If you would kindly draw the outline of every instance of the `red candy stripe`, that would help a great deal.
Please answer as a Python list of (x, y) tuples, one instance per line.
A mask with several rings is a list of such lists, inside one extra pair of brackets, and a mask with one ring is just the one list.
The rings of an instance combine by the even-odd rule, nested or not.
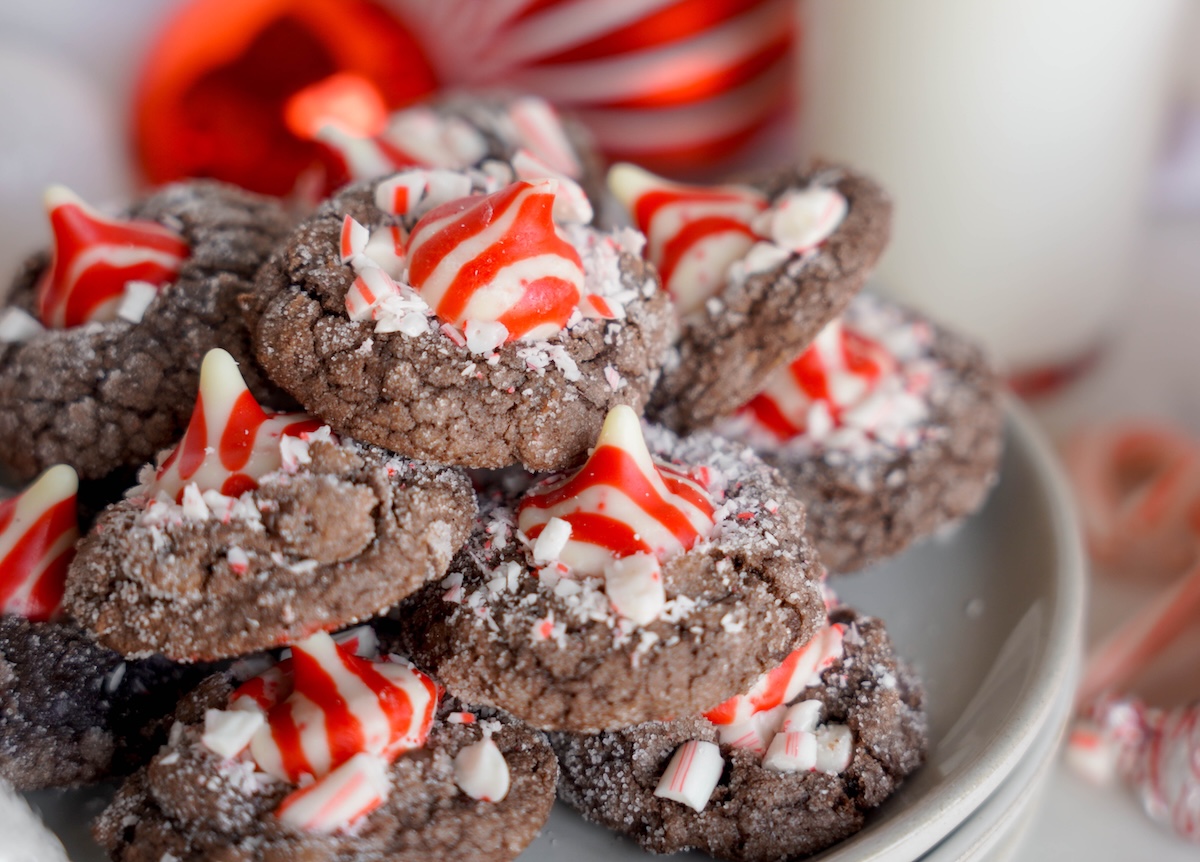
[(579, 302), (584, 282), (583, 264), (576, 249), (557, 228), (552, 217), (555, 183), (548, 181), (535, 183), (517, 182), (493, 194), (459, 199), (430, 210), (415, 226), (409, 240), (409, 279), (442, 320), (463, 327), (468, 319), (483, 322), (499, 321), (509, 330), (508, 341), (524, 338), (545, 338), (561, 330)]
[(610, 411), (591, 456), (579, 471), (543, 490), (531, 490), (518, 506), (518, 527), (531, 539), (537, 539), (553, 517), (571, 524), (571, 536), (559, 560), (583, 574), (602, 574), (605, 561), (641, 553), (652, 553), (661, 560), (688, 549), (709, 533), (714, 521), (714, 505), (703, 487), (677, 470), (655, 464), (642, 438), (640, 420), (630, 408), (622, 406)]
[(40, 319), (49, 328), (66, 328), (79, 326), (89, 322), (114, 319), (128, 281), (141, 281), (160, 287), (175, 280), (189, 252), (188, 244), (179, 235), (155, 222), (109, 220), (96, 213), (66, 188), (53, 187), (46, 192), (46, 202), (54, 238), (53, 261), (37, 285), (37, 306)]
[(76, 508), (77, 477), (74, 471), (64, 464), (49, 469), (21, 494), (0, 504), (0, 613), (13, 613), (35, 621), (47, 621), (57, 616), (64, 590), (67, 569), (74, 556), (79, 535)]
[(200, 491), (214, 490), (231, 497), (258, 487), (257, 479), (281, 467), (280, 439), (289, 436), (299, 437), (317, 431), (324, 423), (306, 414), (268, 414), (257, 402), (246, 386), (232, 357), (224, 350), (212, 350), (206, 356), (201, 368), (200, 390), (192, 416), (183, 438), (158, 469), (153, 483), (144, 494), (153, 498), (160, 490), (176, 501), (181, 500), (185, 486), (195, 483)]

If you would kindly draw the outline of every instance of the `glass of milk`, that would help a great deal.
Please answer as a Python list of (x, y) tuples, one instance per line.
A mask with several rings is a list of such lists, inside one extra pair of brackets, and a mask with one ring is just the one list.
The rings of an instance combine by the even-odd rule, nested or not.
[(1124, 294), (1136, 285), (1132, 256), (1144, 217), (1144, 196), (1164, 104), (1170, 42), (1183, 5), (1179, 0), (808, 0), (803, 6), (802, 136), (805, 152), (849, 163), (875, 175), (892, 193), (896, 202), (893, 242), (880, 264), (877, 281), (884, 290), (983, 341), (1008, 372), (1020, 375), (1067, 367), (1096, 350), (1111, 327)]

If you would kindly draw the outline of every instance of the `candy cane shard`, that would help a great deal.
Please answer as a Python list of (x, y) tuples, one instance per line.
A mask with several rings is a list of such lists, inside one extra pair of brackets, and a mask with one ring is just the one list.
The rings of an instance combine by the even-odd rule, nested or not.
[(604, 571), (605, 592), (615, 612), (619, 615), (639, 625), (647, 625), (661, 616), (666, 604), (666, 597), (660, 564), (652, 554), (639, 553), (608, 562)]
[(45, 326), (59, 329), (80, 326), (89, 322), (115, 320), (128, 282), (144, 282), (159, 288), (176, 280), (189, 253), (188, 243), (178, 234), (153, 221), (108, 219), (94, 210), (64, 186), (51, 186), (43, 197), (53, 233), (53, 255), (51, 263), (37, 284), (36, 299), (38, 315)]
[(794, 253), (803, 254), (813, 250), (828, 239), (842, 223), (848, 211), (848, 201), (833, 187), (811, 186), (804, 189), (795, 189), (787, 191), (766, 210), (754, 218), (751, 226), (758, 235), (769, 239), (782, 248)]
[(842, 424), (848, 412), (863, 404), (886, 376), (896, 373), (898, 363), (883, 345), (843, 325), (840, 319), (835, 319), (823, 328), (810, 347), (788, 365), (772, 374), (763, 390), (738, 410), (741, 415), (748, 418), (760, 429), (782, 442), (807, 433), (818, 440)]
[(768, 208), (768, 200), (763, 193), (749, 186), (731, 185), (712, 187), (689, 186), (666, 180), (632, 164), (620, 163), (611, 168), (608, 175), (608, 185), (614, 196), (631, 214), (637, 227), (648, 237), (646, 257), (659, 269), (664, 286), (674, 299), (681, 315), (696, 310), (724, 287), (730, 266), (745, 256), (758, 239), (751, 225), (757, 216)]
[(511, 780), (509, 767), (503, 754), (486, 732), (482, 739), (463, 748), (454, 758), (454, 779), (457, 786), (467, 795), (475, 799), (487, 802), (498, 802), (504, 799), (510, 788)]
[(251, 739), (250, 752), (260, 769), (280, 779), (296, 782), (306, 775), (320, 778), (363, 751), (390, 761), (404, 752), (423, 745), (432, 725), (440, 693), (430, 678), (403, 663), (374, 662), (358, 657), (349, 645), (338, 645), (328, 633), (320, 632), (294, 645), (290, 661), (291, 691), (281, 700), (282, 687), (272, 696), (243, 684), (231, 699), (231, 706), (244, 697), (247, 709), (253, 704), (266, 705), (266, 722)]
[(299, 831), (320, 834), (329, 834), (345, 830), (383, 804), (388, 798), (391, 788), (387, 764), (381, 757), (361, 752), (309, 785), (291, 793), (281, 802), (275, 813), (282, 823)]
[(18, 615), (37, 622), (54, 619), (59, 614), (68, 566), (73, 558), (79, 537), (76, 500), (78, 481), (75, 471), (67, 465), (57, 465), (48, 469), (33, 483), (17, 496), (0, 503), (0, 613)]
[(677, 749), (655, 790), (653, 795), (685, 804), (698, 812), (704, 809), (717, 785), (724, 769), (724, 761), (716, 744), (706, 741), (690, 740)]
[(324, 423), (308, 414), (294, 413), (268, 414), (257, 402), (247, 387), (232, 356), (224, 350), (214, 349), (206, 354), (201, 367), (199, 392), (191, 420), (184, 436), (158, 468), (152, 481), (141, 489), (141, 495), (150, 500), (162, 493), (173, 500), (182, 501), (185, 488), (194, 484), (200, 492), (212, 490), (233, 498), (257, 487), (260, 478), (281, 468), (283, 461), (280, 443), (285, 436), (301, 437), (316, 432)]
[(554, 517), (568, 523), (572, 530), (557, 559), (577, 575), (602, 576), (613, 560), (644, 553), (660, 561), (687, 550), (711, 533), (714, 523), (714, 505), (704, 485), (676, 468), (656, 463), (647, 448), (638, 416), (629, 406), (620, 405), (609, 411), (589, 460), (574, 474), (545, 486), (536, 486), (518, 503), (518, 528), (535, 543)]
[(252, 739), (266, 720), (261, 711), (241, 709), (231, 710), (208, 709), (205, 714), (205, 727), (200, 743), (225, 759), (233, 759), (249, 746)]
[(585, 274), (580, 254), (552, 219), (557, 183), (549, 180), (532, 183), (520, 181), (489, 195), (461, 198), (428, 211), (415, 225), (408, 240), (409, 281), (442, 320), (462, 328), (468, 320), (503, 323), (511, 340), (544, 340), (563, 330), (578, 304), (584, 288)]

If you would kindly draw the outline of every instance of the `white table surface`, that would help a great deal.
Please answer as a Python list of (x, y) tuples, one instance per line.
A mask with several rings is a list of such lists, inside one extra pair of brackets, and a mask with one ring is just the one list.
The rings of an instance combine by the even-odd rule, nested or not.
[[(1200, 219), (1186, 220), (1152, 220), (1145, 240), (1140, 270), (1131, 288), (1125, 310), (1100, 365), (1069, 391), (1033, 407), (1056, 439), (1082, 421), (1122, 417), (1158, 417), (1172, 420), (1200, 438)], [(1167, 829), (1148, 820), (1133, 793), (1122, 786), (1100, 789), (1079, 778), (1064, 766), (1060, 755), (1041, 803), (1014, 858), (1022, 862), (1136, 860), (1163, 862), (1196, 862), (1200, 857), (1200, 845), (1183, 841)], [(1096, 579), (1092, 583), (1088, 632), (1093, 642), (1151, 595), (1144, 586)], [(1176, 694), (1197, 702), (1200, 694), (1200, 620), (1184, 647), (1172, 654)]]

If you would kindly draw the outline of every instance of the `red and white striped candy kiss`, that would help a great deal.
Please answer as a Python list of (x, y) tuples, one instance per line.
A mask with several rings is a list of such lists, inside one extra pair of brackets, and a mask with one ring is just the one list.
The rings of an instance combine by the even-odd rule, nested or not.
[(755, 715), (791, 703), (806, 687), (820, 682), (820, 674), (843, 656), (844, 624), (836, 623), (822, 627), (805, 645), (791, 653), (780, 666), (761, 676), (748, 693), (731, 698), (704, 714), (709, 721), (718, 726), (734, 726), (746, 721)]
[(834, 426), (840, 424), (842, 414), (872, 392), (884, 376), (896, 372), (897, 362), (882, 345), (844, 326), (839, 318), (826, 325), (810, 347), (789, 365), (773, 373), (764, 389), (739, 410), (741, 414), (750, 417), (760, 426), (782, 442), (802, 434), (808, 429), (810, 421), (821, 421)]
[(74, 556), (79, 534), (76, 508), (77, 478), (75, 471), (67, 465), (57, 465), (47, 470), (31, 485), (19, 495), (0, 503), (0, 614), (16, 614), (34, 621), (48, 621), (57, 615), (63, 594), (67, 569)]
[(609, 410), (594, 449), (585, 464), (574, 474), (545, 488), (533, 488), (518, 505), (518, 527), (529, 539), (536, 539), (553, 517), (569, 523), (571, 532), (557, 559), (579, 575), (601, 576), (610, 561), (640, 553), (651, 554), (661, 560), (687, 550), (710, 532), (714, 524), (714, 506), (704, 486), (679, 469), (655, 463), (644, 441), (640, 419), (631, 408), (622, 404)]
[(614, 196), (631, 214), (636, 225), (647, 237), (646, 257), (659, 269), (664, 286), (675, 300), (680, 312), (685, 314), (702, 306), (705, 301), (723, 288), (730, 265), (744, 256), (758, 239), (750, 225), (757, 215), (767, 209), (768, 201), (763, 193), (749, 186), (733, 185), (710, 187), (684, 185), (663, 179), (633, 165), (621, 163), (613, 166), (608, 173), (608, 185)]
[(461, 198), (432, 209), (415, 224), (409, 239), (409, 281), (443, 321), (464, 328), (467, 321), (502, 323), (508, 331), (507, 340), (543, 340), (562, 330), (578, 304), (584, 285), (584, 270), (580, 254), (552, 220), (556, 183), (551, 180), (536, 183), (518, 182), (490, 195)]
[(183, 237), (156, 222), (135, 220), (112, 220), (98, 214), (63, 186), (51, 186), (44, 198), (54, 237), (53, 260), (37, 285), (37, 310), (43, 324), (51, 328), (70, 328), (94, 321), (114, 320), (128, 282), (144, 282), (160, 287), (175, 280), (190, 250)]
[(199, 392), (190, 423), (182, 439), (158, 469), (153, 481), (143, 492), (150, 499), (160, 492), (179, 502), (187, 485), (196, 484), (200, 492), (212, 490), (234, 497), (257, 487), (258, 478), (281, 468), (282, 462), (280, 439), (286, 436), (299, 436), (316, 431), (324, 423), (310, 415), (299, 413), (270, 414), (263, 410), (247, 387), (232, 356), (224, 350), (214, 349), (206, 354), (201, 367)]
[[(357, 657), (350, 645), (338, 645), (328, 633), (319, 632), (292, 647), (291, 668), (292, 692), (267, 710), (267, 721), (252, 738), (249, 751), (260, 769), (285, 781), (296, 782), (304, 775), (320, 778), (361, 752), (378, 756), (389, 762), (405, 751), (422, 746), (431, 728), (440, 693), (432, 679), (406, 665), (387, 661), (375, 662)], [(241, 687), (230, 701), (239, 708), (249, 708), (262, 694)]]

